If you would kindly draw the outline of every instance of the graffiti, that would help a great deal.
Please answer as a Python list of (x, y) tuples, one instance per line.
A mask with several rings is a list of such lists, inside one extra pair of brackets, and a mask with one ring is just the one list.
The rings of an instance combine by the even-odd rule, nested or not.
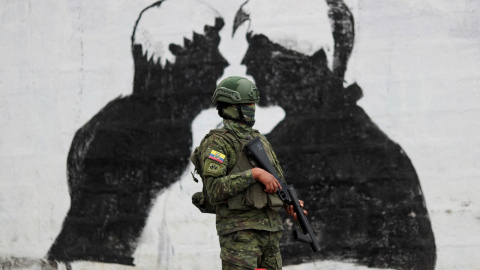
[[(118, 98), (107, 105), (75, 134), (68, 157), (68, 181), (71, 199), (71, 207), (65, 219), (62, 230), (49, 251), (49, 259), (61, 261), (88, 260), (131, 265), (133, 261), (132, 255), (147, 218), (154, 199), (160, 191), (178, 179), (188, 163), (191, 147), (191, 122), (200, 111), (210, 106), (211, 92), (227, 64), (217, 49), (219, 41), (218, 32), (223, 26), (222, 18), (212, 18), (213, 25), (206, 27), (204, 34), (197, 34), (182, 47), (172, 48), (177, 60), (162, 67), (155, 59), (148, 58), (141, 45), (133, 43), (132, 50), (135, 66), (135, 75), (132, 95)], [(158, 2), (149, 8), (158, 8), (162, 2)]]
[[(412, 163), (402, 148), (379, 129), (357, 103), (362, 96), (362, 89), (356, 83), (344, 88), (343, 79), (354, 43), (354, 17), (342, 1), (327, 0), (328, 14), (313, 14), (331, 20), (334, 48), (331, 64), (325, 50), (311, 47), (309, 55), (294, 42), (288, 47), (263, 27), (258, 14), (279, 3), (274, 1), (247, 1), (238, 7), (232, 29), (225, 29), (226, 22), (220, 11), (212, 7), (215, 2), (165, 0), (154, 3), (140, 13), (132, 35), (132, 52), (135, 70), (132, 94), (111, 101), (75, 133), (68, 156), (68, 181), (71, 205), (59, 234), (48, 253), (49, 260), (68, 262), (81, 260), (133, 265), (133, 254), (155, 198), (159, 193), (177, 180), (188, 165), (192, 142), (191, 122), (201, 111), (210, 107), (210, 99), (216, 84), (229, 63), (219, 49), (220, 31), (231, 31), (234, 36), (243, 35), (238, 29), (248, 23), (248, 30), (245, 37), (249, 45), (242, 62), (261, 90), (261, 106), (279, 105), (286, 111), (286, 117), (268, 136), (283, 166), (287, 180), (295, 184), (301, 198), (307, 202), (311, 222), (321, 239), (322, 251), (313, 257), (306, 247), (300, 247), (291, 237), (286, 216), (282, 251), (285, 265), (326, 259), (351, 261), (371, 267), (387, 267), (397, 269), (434, 269), (436, 257), (435, 242), (420, 183)], [(178, 22), (166, 22), (151, 30), (145, 22), (156, 12), (179, 12), (184, 4), (196, 5), (191, 10), (201, 13), (201, 17), (178, 13), (179, 21), (187, 32), (178, 31), (177, 35), (169, 35), (167, 29)], [(317, 1), (303, 1), (307, 8), (316, 11)], [(316, 24), (309, 24), (309, 30), (296, 29), (301, 32), (315, 31)], [(186, 34), (198, 26), (191, 39)]]
[[(261, 101), (264, 105), (277, 104), (286, 110), (286, 117), (268, 136), (280, 159), (287, 178), (291, 180), (299, 190), (300, 197), (310, 204), (309, 210), (313, 225), (321, 236), (322, 250), (317, 259), (349, 259), (368, 266), (404, 269), (433, 269), (435, 264), (435, 244), (430, 222), (418, 178), (414, 168), (406, 154), (399, 145), (389, 139), (356, 103), (362, 96), (362, 89), (356, 84), (343, 88), (343, 77), (354, 42), (354, 22), (347, 6), (340, 1), (329, 1), (335, 44), (333, 71), (328, 68), (324, 51), (320, 50), (310, 56), (290, 50), (270, 41), (268, 37), (260, 34), (249, 36), (249, 49), (243, 60), (249, 74), (253, 76), (261, 92)], [(308, 261), (311, 257), (306, 246), (298, 246), (289, 233), (285, 233), (282, 249), (285, 262), (297, 264)], [(252, 21), (253, 30), (256, 24)]]

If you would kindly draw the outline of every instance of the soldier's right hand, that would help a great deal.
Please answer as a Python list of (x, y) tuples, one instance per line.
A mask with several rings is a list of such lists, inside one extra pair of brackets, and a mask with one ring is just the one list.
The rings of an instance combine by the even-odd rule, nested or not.
[(262, 183), (265, 187), (264, 191), (268, 193), (276, 193), (278, 189), (282, 189), (281, 185), (279, 182), (273, 175), (266, 171), (260, 168), (253, 168), (252, 171), (253, 178), (258, 181)]

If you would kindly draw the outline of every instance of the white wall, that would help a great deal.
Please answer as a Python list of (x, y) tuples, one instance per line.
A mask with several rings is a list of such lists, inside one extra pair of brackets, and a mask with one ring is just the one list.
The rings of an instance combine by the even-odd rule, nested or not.
[(357, 25), (357, 41), (347, 75), (354, 79), (362, 86), (365, 95), (360, 104), (385, 133), (401, 145), (411, 159), (419, 176), (432, 222), (437, 248), (437, 269), (480, 269), (480, 218), (480, 181), (479, 153), (480, 141), (478, 134), (480, 130), (480, 87), (480, 3), (473, 1), (406, 1), (355, 1), (353, 10)]
[[(60, 229), (69, 204), (66, 176), (66, 158), (74, 132), (112, 99), (132, 92), (133, 65), (130, 49), (130, 36), (139, 12), (152, 1), (54, 1), (0, 0), (1, 33), (0, 52), (0, 246), (0, 258), (43, 258)], [(438, 254), (437, 269), (480, 269), (480, 198), (477, 193), (480, 189), (480, 104), (480, 2), (473, 0), (400, 0), (396, 1), (350, 0), (347, 3), (355, 16), (356, 30), (356, 43), (346, 76), (349, 83), (356, 81), (363, 88), (364, 96), (359, 103), (386, 134), (403, 147), (413, 162), (421, 182), (435, 233)], [(153, 266), (168, 266), (172, 269), (188, 269), (192, 265), (219, 266), (217, 242), (212, 217), (198, 214), (191, 208), (191, 216), (205, 224), (201, 229), (203, 238), (193, 245), (185, 238), (172, 237), (173, 233), (198, 232), (191, 229), (194, 224), (173, 211), (159, 217), (156, 213), (164, 213), (164, 200), (178, 200), (178, 206), (190, 207), (189, 196), (196, 187), (191, 185), (191, 178), (186, 177), (159, 196), (136, 254), (136, 268), (83, 262), (74, 264), (72, 269), (149, 269)], [(331, 269), (364, 269), (340, 263), (328, 262), (316, 265)], [(200, 117), (195, 123), (204, 128)], [(177, 226), (172, 222), (184, 220)], [(163, 222), (169, 224), (158, 229)]]

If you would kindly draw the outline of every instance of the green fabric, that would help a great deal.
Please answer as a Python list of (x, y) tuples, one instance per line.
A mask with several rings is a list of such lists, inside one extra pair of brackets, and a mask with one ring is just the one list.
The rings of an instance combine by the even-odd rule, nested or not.
[(254, 103), (250, 104), (241, 104), (240, 107), (242, 111), (244, 117), (243, 120), (247, 125), (251, 127), (254, 125), (255, 121), (255, 113), (256, 107)]
[[(250, 104), (247, 104), (231, 105), (222, 109), (223, 110), (223, 114), (228, 118), (235, 120), (234, 123), (238, 121), (239, 124), (245, 124), (249, 127), (253, 126), (255, 122), (255, 113), (256, 107), (254, 103)], [(238, 112), (239, 108), (241, 110), (243, 117), (241, 117), (239, 110)]]
[(235, 119), (240, 120), (240, 115), (237, 109), (237, 106), (235, 105), (230, 105), (230, 106), (223, 108), (223, 113), (228, 117), (232, 119)]
[[(203, 166), (207, 194), (211, 204), (215, 206), (217, 231), (219, 235), (227, 234), (239, 230), (252, 229), (270, 231), (278, 231), (283, 230), (282, 221), (278, 213), (278, 208), (264, 207), (269, 203), (263, 199), (254, 199), (257, 195), (253, 195), (252, 206), (247, 206), (244, 198), (249, 191), (254, 194), (258, 194), (258, 188), (266, 195), (259, 182), (253, 179), (251, 171), (252, 166), (248, 163), (244, 152), (237, 149), (235, 141), (244, 143), (259, 135), (267, 150), (267, 154), (277, 170), (277, 174), (283, 178), (283, 174), (278, 161), (266, 138), (245, 124), (229, 120), (224, 120), (225, 128), (211, 131), (202, 141), (199, 147), (200, 161)], [(225, 157), (220, 161), (209, 158), (212, 151), (219, 153)]]
[(254, 137), (254, 132), (251, 126), (249, 126), (244, 123), (228, 119), (224, 119), (223, 122), (225, 129), (226, 129), (232, 132), (236, 137), (240, 139), (250, 140)]
[(221, 250), (222, 268), (224, 270), (251, 269), (259, 268), (274, 269), (282, 269), (282, 261), (279, 244), (282, 234), (281, 232), (271, 232), (252, 230), (244, 230), (221, 236), (219, 238)]

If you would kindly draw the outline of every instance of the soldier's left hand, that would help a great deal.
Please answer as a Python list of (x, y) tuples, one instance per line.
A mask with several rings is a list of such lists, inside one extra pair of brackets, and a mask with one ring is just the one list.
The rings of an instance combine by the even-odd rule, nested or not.
[[(292, 205), (286, 207), (286, 210), (289, 215), (293, 216), (296, 221), (297, 219), (297, 215), (294, 210)], [(299, 203), (302, 208), (304, 207), (304, 201), (300, 200), (299, 199)], [(305, 216), (309, 214), (308, 213), (307, 211), (302, 209)]]

